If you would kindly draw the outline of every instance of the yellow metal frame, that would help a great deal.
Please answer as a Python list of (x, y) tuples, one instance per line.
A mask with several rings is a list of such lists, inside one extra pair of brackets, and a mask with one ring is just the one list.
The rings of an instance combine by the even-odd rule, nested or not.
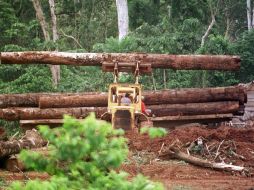
[[(131, 128), (132, 130), (135, 126), (135, 114), (137, 113), (141, 113), (141, 104), (142, 88), (140, 84), (130, 84), (116, 83), (112, 83), (114, 84), (110, 84), (109, 88), (108, 99), (108, 111), (111, 115), (111, 119), (113, 127), (113, 128), (117, 128), (115, 125), (114, 121), (117, 110), (127, 110), (130, 112), (131, 118)], [(121, 99), (127, 92), (128, 94), (129, 92), (132, 103), (128, 105), (121, 103)]]

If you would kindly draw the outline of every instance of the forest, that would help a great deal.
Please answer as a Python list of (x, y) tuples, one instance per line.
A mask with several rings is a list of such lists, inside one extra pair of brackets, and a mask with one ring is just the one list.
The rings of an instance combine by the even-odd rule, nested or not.
[[(254, 0), (241, 1), (237, 0), (0, 0), (0, 189), (30, 190), (37, 189), (92, 189), (154, 190), (171, 189), (175, 190), (206, 189), (253, 189), (254, 161)], [(151, 75), (141, 75), (139, 81), (132, 74), (123, 72), (119, 74), (119, 85), (115, 74), (103, 71), (116, 72), (113, 64), (117, 63), (115, 56), (122, 65), (127, 64), (134, 71), (133, 59), (143, 70)], [(36, 55), (34, 59), (8, 60), (8, 55)], [(49, 62), (44, 60), (46, 54), (54, 54)], [(128, 98), (129, 104), (122, 102), (122, 98)], [(69, 55), (64, 59), (60, 59), (61, 55)], [(140, 71), (136, 65), (135, 73)], [(115, 86), (109, 86), (113, 81)]]
[[(127, 5), (128, 11), (128, 24), (127, 33), (120, 41), (117, 20), (118, 16), (116, 2), (112, 0), (65, 0), (53, 1), (55, 18), (50, 10), (50, 1), (46, 0), (39, 1), (41, 10), (44, 17), (45, 29), (41, 27), (40, 20), (36, 12), (36, 1), (14, 0), (16, 1), (0, 0), (0, 51), (44, 51), (89, 52), (134, 52), (176, 54), (200, 54), (239, 55), (241, 59), (241, 68), (238, 72), (222, 71), (194, 71), (163, 69), (154, 70), (151, 76), (142, 76), (141, 81), (145, 89), (152, 90), (191, 87), (205, 87), (226, 86), (253, 81), (254, 59), (254, 25), (253, 2), (249, 0), (245, 1), (229, 0), (181, 0), (177, 1), (169, 0), (129, 0)], [(57, 82), (53, 80), (49, 66), (41, 65), (0, 65), (0, 93), (50, 92), (72, 92), (95, 91), (106, 91), (108, 84), (113, 81), (112, 74), (102, 72), (100, 68), (94, 67), (79, 67), (61, 66)], [(120, 81), (125, 82), (132, 81), (133, 77), (122, 73)]]

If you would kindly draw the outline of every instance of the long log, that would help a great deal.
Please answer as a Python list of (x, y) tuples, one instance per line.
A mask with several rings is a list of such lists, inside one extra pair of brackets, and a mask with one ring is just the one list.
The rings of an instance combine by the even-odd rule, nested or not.
[(158, 117), (166, 116), (189, 115), (187, 116), (194, 115), (216, 114), (237, 113), (240, 107), (238, 102), (236, 101), (226, 101), (224, 102), (218, 102), (198, 103), (178, 104), (173, 104), (153, 105), (148, 107), (152, 110), (153, 114)]
[[(89, 113), (94, 112), (96, 113), (96, 117), (100, 118), (102, 114), (107, 111), (107, 107), (80, 107), (78, 108), (50, 108), (46, 109), (34, 108), (12, 108), (0, 109), (0, 118), (7, 120), (25, 120), (48, 119), (61, 119), (65, 113), (73, 116), (77, 118), (82, 118), (86, 117)], [(226, 101), (224, 102), (218, 102), (200, 103), (178, 104), (174, 104), (156, 105), (148, 106), (152, 111), (155, 115), (157, 117), (167, 116), (186, 115), (216, 114), (233, 113), (237, 112), (240, 107), (238, 101)]]
[(0, 118), (11, 121), (15, 120), (44, 119), (62, 119), (64, 114), (67, 114), (73, 116), (77, 118), (84, 118), (89, 115), (89, 113), (95, 112), (97, 118), (98, 116), (98, 119), (101, 115), (107, 111), (107, 107), (82, 107), (78, 108), (53, 108), (49, 109), (31, 108), (9, 108), (0, 110)]
[(167, 121), (184, 120), (202, 120), (215, 119), (213, 120), (221, 119), (225, 120), (229, 119), (233, 117), (233, 114), (229, 113), (227, 114), (215, 114), (201, 115), (197, 115), (183, 116), (179, 115), (175, 116), (168, 116), (156, 117), (152, 117), (151, 120), (154, 121)]
[(97, 95), (106, 96), (108, 95), (106, 93), (94, 92), (83, 92), (81, 93), (35, 93), (17, 94), (0, 94), (0, 108), (17, 107), (38, 107), (39, 105), (39, 99), (43, 97), (58, 97), (79, 96), (94, 95), (99, 96)]
[[(220, 87), (218, 88), (214, 88), (194, 89), (196, 88), (186, 89), (168, 90), (149, 92), (144, 92), (145, 99), (145, 103), (148, 105), (173, 104), (198, 103), (206, 102), (227, 101), (239, 101), (242, 106), (246, 100), (246, 94), (242, 88), (238, 87)], [(49, 96), (51, 97), (44, 96), (39, 99), (39, 108), (57, 108), (78, 107), (101, 106), (99, 107), (107, 106), (107, 94), (98, 94), (96, 95), (83, 95), (77, 96), (79, 95), (69, 96)]]
[(151, 63), (152, 68), (166, 68), (185, 70), (240, 70), (240, 57), (236, 56), (222, 55), (178, 55), (156, 54), (134, 53), (75, 53), (61, 52), (33, 51), (35, 52), (29, 51), (31, 52), (2, 52), (0, 56), (1, 56), (1, 64), (40, 64), (63, 65), (90, 66), (102, 66), (102, 63), (109, 63), (115, 60), (121, 63), (135, 63), (138, 59), (141, 63)]
[[(0, 95), (0, 108), (17, 107), (36, 107), (40, 106), (40, 108), (53, 108), (76, 107), (84, 107), (95, 106), (102, 107), (107, 106), (107, 93), (91, 92), (84, 92), (80, 93), (38, 93), (16, 94), (4, 94)], [(148, 105), (171, 104), (188, 103), (214, 102), (219, 101), (238, 101), (242, 104), (246, 103), (247, 98), (247, 94), (243, 88), (238, 86), (232, 86), (228, 87), (208, 88), (199, 89), (197, 88), (175, 89), (173, 90), (151, 91), (144, 91), (145, 103)]]
[(245, 167), (234, 165), (223, 163), (219, 163), (211, 162), (207, 160), (201, 159), (187, 154), (181, 151), (177, 148), (172, 145), (168, 148), (168, 149), (166, 153), (164, 153), (164, 155), (168, 154), (171, 158), (173, 158), (185, 161), (185, 162), (198, 166), (208, 168), (219, 170), (228, 171), (247, 171), (247, 169)]

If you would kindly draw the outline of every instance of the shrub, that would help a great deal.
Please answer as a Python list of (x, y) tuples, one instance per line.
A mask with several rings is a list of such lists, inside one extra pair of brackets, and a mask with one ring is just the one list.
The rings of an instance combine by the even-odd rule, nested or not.
[(143, 176), (139, 175), (131, 180), (127, 180), (127, 173), (121, 171), (117, 172), (116, 170), (127, 158), (128, 150), (125, 138), (122, 137), (123, 131), (113, 129), (111, 125), (103, 121), (96, 120), (94, 114), (82, 121), (79, 121), (69, 116), (65, 116), (63, 127), (51, 129), (47, 126), (41, 126), (39, 129), (44, 138), (50, 141), (49, 152), (47, 157), (35, 152), (22, 151), (20, 157), (27, 167), (39, 171), (45, 171), (49, 173), (51, 177), (48, 181), (31, 180), (24, 184), (20, 182), (14, 182), (8, 189), (17, 190), (24, 189), (28, 190), (37, 189), (49, 190), (59, 189), (63, 190), (68, 189), (108, 189), (139, 190), (144, 189), (149, 190), (163, 189), (162, 185), (158, 183), (152, 182)]

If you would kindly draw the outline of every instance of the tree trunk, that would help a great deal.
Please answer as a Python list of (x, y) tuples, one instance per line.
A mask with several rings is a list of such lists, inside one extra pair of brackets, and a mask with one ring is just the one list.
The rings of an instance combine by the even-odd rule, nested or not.
[[(54, 93), (50, 94), (46, 93), (39, 93), (17, 94), (6, 94), (0, 95), (0, 108), (17, 107), (36, 107), (40, 106), (40, 108), (55, 108), (78, 107), (87, 107), (91, 106), (96, 107), (103, 107), (107, 106), (107, 93), (89, 92), (84, 93)], [(173, 104), (194, 103), (210, 102), (223, 101), (238, 101), (242, 106), (247, 100), (247, 95), (245, 91), (242, 87), (236, 86), (229, 87), (205, 88), (201, 89), (195, 88), (177, 89), (157, 91), (146, 91), (143, 93), (145, 97), (145, 103), (148, 105)]]
[(253, 1), (252, 10), (252, 30), (254, 27), (254, 3)]
[[(36, 14), (36, 16), (39, 21), (41, 28), (42, 29), (45, 40), (46, 41), (50, 41), (50, 37), (48, 24), (45, 19), (43, 11), (41, 7), (40, 1), (38, 0), (32, 0), (33, 4)], [(49, 65), (50, 70), (52, 75), (52, 80), (53, 86), (56, 86), (57, 84), (58, 79), (57, 81), (58, 72), (57, 67), (53, 65)]]
[(39, 105), (39, 98), (42, 97), (48, 97), (59, 96), (57, 97), (66, 96), (82, 96), (94, 94), (93, 95), (99, 94), (103, 94), (104, 93), (92, 92), (86, 92), (84, 93), (37, 93), (19, 94), (0, 94), (0, 108), (17, 107), (38, 107)]
[(153, 114), (158, 117), (168, 116), (183, 115), (198, 115), (215, 114), (236, 113), (239, 109), (239, 103), (236, 101), (227, 101), (223, 102), (216, 102), (198, 103), (178, 104), (171, 104), (157, 105), (153, 105), (149, 106), (149, 109), (151, 109)]
[[(0, 110), (0, 118), (7, 120), (25, 120), (48, 119), (62, 119), (64, 114), (72, 115), (77, 118), (84, 118), (90, 114), (88, 113), (94, 112), (96, 113), (96, 117), (99, 118), (107, 111), (107, 107), (79, 107), (77, 108), (51, 108), (47, 109), (33, 108), (9, 108)], [(190, 115), (213, 114), (232, 113), (236, 113), (240, 108), (238, 101), (227, 101), (223, 102), (219, 102), (199, 103), (177, 104), (152, 105), (148, 107), (156, 117), (182, 115)]]
[(205, 33), (202, 37), (201, 43), (201, 47), (203, 47), (206, 39), (208, 36), (212, 28), (215, 23), (216, 19), (215, 21), (215, 16), (212, 12), (211, 14), (211, 18), (212, 18), (211, 22), (208, 27)]
[[(16, 155), (11, 155), (8, 159), (4, 160), (4, 165), (5, 169), (11, 172), (16, 172), (25, 171), (26, 169), (26, 168), (24, 164), (19, 158), (19, 154), (14, 154)], [(50, 153), (48, 149), (48, 147), (44, 147), (40, 148), (32, 148), (30, 151), (38, 153), (42, 155), (42, 156), (46, 156)]]
[[(56, 42), (59, 38), (57, 30), (57, 22), (55, 12), (55, 4), (54, 0), (49, 0), (50, 9), (51, 15), (52, 25), (53, 41), (55, 44)], [(60, 65), (52, 65), (51, 67), (51, 71), (53, 76), (53, 80), (54, 86), (57, 86), (60, 80)], [(58, 48), (55, 49), (58, 50)]]
[[(231, 87), (223, 88), (221, 87), (219, 88), (192, 89), (173, 90), (169, 90), (148, 92), (144, 92), (145, 99), (145, 103), (148, 105), (173, 104), (196, 103), (206, 102), (227, 101), (238, 101), (243, 105), (246, 100), (246, 93), (240, 88), (235, 87)], [(39, 98), (39, 108), (57, 108), (80, 107), (86, 107), (93, 106), (102, 107), (107, 106), (107, 94), (95, 94), (97, 95), (63, 96), (55, 96), (47, 97), (47, 96)]]
[(183, 116), (179, 115), (175, 116), (169, 116), (153, 117), (152, 116), (151, 121), (155, 122), (158, 121), (174, 121), (179, 120), (177, 121), (184, 120), (191, 120), (192, 123), (194, 119), (196, 122), (197, 120), (201, 121), (199, 120), (212, 121), (210, 120), (216, 121), (221, 120), (225, 121), (226, 120), (230, 120), (233, 116), (233, 114), (229, 113), (227, 114), (215, 114), (199, 115)]
[(119, 41), (120, 41), (125, 37), (128, 35), (129, 20), (128, 13), (128, 7), (127, 0), (116, 0), (117, 11), (118, 19), (118, 25), (119, 37)]
[(167, 82), (166, 71), (167, 70), (163, 69), (163, 81), (165, 91), (167, 88)]
[(38, 0), (32, 0), (33, 4), (36, 14), (37, 19), (38, 19), (41, 26), (41, 30), (42, 29), (45, 40), (46, 41), (50, 41), (50, 39), (49, 28), (44, 16), (41, 6), (40, 1)]
[(43, 64), (62, 65), (85, 66), (102, 66), (102, 63), (112, 63), (114, 59), (120, 63), (135, 63), (139, 60), (143, 63), (150, 63), (152, 68), (158, 68), (186, 70), (239, 70), (240, 66), (240, 57), (236, 56), (222, 55), (173, 55), (161, 54), (121, 53), (78, 53), (56, 52), (1, 52), (1, 64)]
[(185, 162), (190, 163), (194, 165), (203, 167), (208, 168), (219, 170), (230, 171), (244, 171), (247, 169), (241, 166), (232, 165), (223, 163), (218, 163), (212, 162), (202, 159), (189, 155), (179, 150), (175, 147), (170, 147), (167, 153), (171, 158), (174, 158), (185, 161)]
[(77, 118), (84, 118), (90, 114), (91, 112), (95, 112), (97, 118), (100, 118), (102, 114), (106, 112), (108, 108), (104, 107), (80, 107), (78, 108), (53, 108), (49, 109), (31, 108), (9, 108), (0, 110), (0, 118), (3, 119), (12, 121), (13, 120), (24, 120), (45, 119), (62, 119), (63, 115), (67, 114), (73, 116)]
[(22, 139), (18, 140), (15, 140), (3, 142), (0, 142), (0, 157), (5, 157), (10, 155), (19, 153), (22, 149), (26, 149), (37, 148), (45, 146), (47, 143), (48, 142), (44, 140), (36, 130), (29, 130), (28, 132), (27, 130), (25, 135)]
[(248, 30), (251, 30), (252, 28), (252, 20), (253, 22), (252, 18), (253, 20), (252, 15), (251, 0), (247, 0), (247, 16)]
[(103, 106), (101, 107), (107, 106), (108, 96), (106, 93), (100, 93), (102, 94), (90, 95), (83, 95), (77, 96), (79, 95), (69, 96), (65, 96), (45, 97), (41, 97), (39, 100), (39, 107), (42, 108), (59, 108), (78, 107), (98, 107)]

